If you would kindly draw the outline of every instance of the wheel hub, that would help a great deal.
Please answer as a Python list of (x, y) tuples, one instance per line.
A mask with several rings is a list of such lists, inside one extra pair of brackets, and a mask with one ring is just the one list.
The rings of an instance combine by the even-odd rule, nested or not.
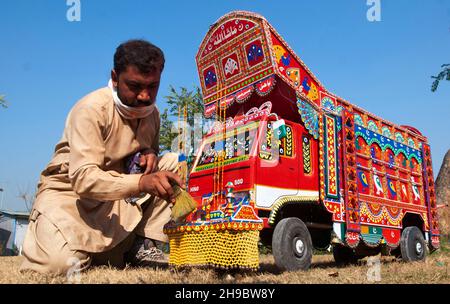
[(296, 256), (300, 257), (303, 256), (303, 255), (305, 251), (305, 246), (304, 242), (300, 238), (296, 237), (293, 242), (294, 242), (294, 247)]
[(421, 255), (423, 251), (423, 247), (421, 243), (422, 242), (417, 242), (416, 244), (415, 251), (416, 249), (416, 254)]

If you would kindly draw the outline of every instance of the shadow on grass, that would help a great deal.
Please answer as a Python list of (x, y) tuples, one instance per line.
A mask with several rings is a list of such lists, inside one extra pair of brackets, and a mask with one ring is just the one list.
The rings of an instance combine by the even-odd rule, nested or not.
[(258, 274), (262, 274), (266, 273), (273, 274), (277, 275), (283, 273), (283, 271), (279, 269), (278, 268), (274, 263), (260, 263), (260, 265), (259, 269), (254, 273)]
[[(328, 261), (318, 261), (312, 263), (310, 269), (324, 269), (322, 270), (331, 269), (344, 269), (350, 267), (367, 267), (367, 261), (363, 259), (353, 262), (341, 264), (336, 263), (334, 260)], [(284, 273), (284, 271), (278, 269), (274, 263), (261, 263), (259, 270), (255, 273), (260, 274), (267, 273), (276, 275)], [(381, 260), (382, 265), (389, 264), (402, 261), (394, 257), (390, 256)]]
[(158, 270), (168, 270), (172, 271), (173, 267), (166, 263), (148, 262), (140, 265), (136, 265), (128, 264), (127, 263), (125, 267), (115, 267), (107, 265), (97, 265), (96, 267), (100, 268), (101, 267), (110, 267), (117, 270), (132, 270), (130, 269), (139, 270), (149, 269)]
[[(266, 273), (277, 275), (281, 274), (286, 271), (281, 270), (273, 263), (262, 263), (261, 262), (259, 270), (255, 273), (259, 274), (263, 274)], [(309, 269), (319, 269), (338, 268), (343, 268), (347, 266), (348, 265), (338, 265), (333, 261), (325, 261), (321, 262), (316, 262), (311, 264), (311, 268)]]

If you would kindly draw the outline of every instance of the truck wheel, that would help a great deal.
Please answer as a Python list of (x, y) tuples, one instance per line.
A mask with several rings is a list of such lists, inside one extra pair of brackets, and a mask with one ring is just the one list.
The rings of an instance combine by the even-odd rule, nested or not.
[(354, 264), (358, 261), (358, 257), (357, 256), (351, 248), (345, 246), (339, 245), (334, 245), (333, 248), (333, 255), (335, 262), (339, 265), (343, 265)]
[(426, 254), (426, 244), (422, 233), (420, 229), (414, 226), (412, 226), (404, 229), (401, 236), (400, 245), (401, 256), (403, 261), (407, 262), (414, 261), (421, 261), (425, 260)]
[(275, 262), (278, 268), (289, 271), (302, 270), (306, 270), (310, 267), (312, 258), (312, 242), (310, 234), (304, 222), (297, 218), (292, 217), (283, 219), (277, 224), (274, 230), (272, 242), (272, 249)]

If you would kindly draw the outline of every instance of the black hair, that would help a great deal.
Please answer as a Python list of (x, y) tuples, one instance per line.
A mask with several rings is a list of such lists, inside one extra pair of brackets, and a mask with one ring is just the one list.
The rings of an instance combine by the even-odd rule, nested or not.
[(134, 40), (129, 40), (123, 43), (118, 46), (114, 55), (114, 69), (117, 75), (126, 70), (127, 67), (131, 65), (135, 66), (140, 72), (145, 74), (154, 72), (159, 69), (162, 73), (165, 61), (164, 54), (160, 48), (147, 41), (138, 39), (132, 39)]

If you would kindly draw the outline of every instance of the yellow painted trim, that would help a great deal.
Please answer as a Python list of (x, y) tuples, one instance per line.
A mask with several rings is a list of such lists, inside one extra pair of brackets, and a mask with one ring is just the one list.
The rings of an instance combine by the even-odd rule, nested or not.
[(272, 225), (274, 224), (275, 220), (277, 214), (279, 209), (283, 206), (288, 203), (295, 202), (317, 202), (319, 201), (319, 197), (318, 195), (316, 196), (285, 196), (276, 200), (275, 202), (272, 206), (269, 218), (269, 224)]

